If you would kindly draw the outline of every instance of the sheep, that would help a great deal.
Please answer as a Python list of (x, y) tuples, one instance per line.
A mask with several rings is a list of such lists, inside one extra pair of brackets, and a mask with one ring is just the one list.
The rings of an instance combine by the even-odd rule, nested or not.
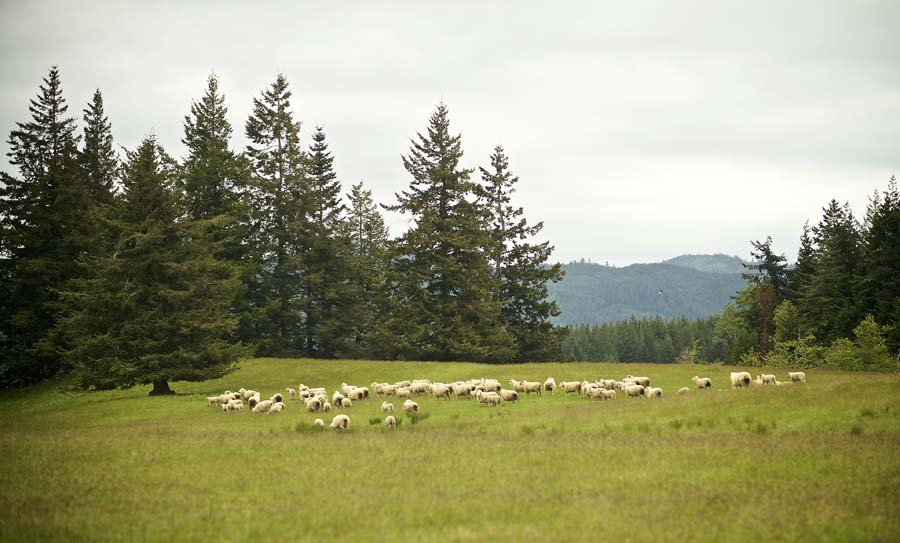
[(646, 387), (643, 395), (647, 398), (661, 398), (663, 395), (663, 390), (660, 388)]
[(383, 389), (382, 387), (388, 383), (384, 383), (372, 382), (370, 386), (370, 388), (374, 391), (376, 395), (382, 395), (383, 393)]
[(340, 405), (341, 401), (344, 397), (339, 391), (335, 391), (332, 396), (332, 400), (331, 400), (334, 405)]
[(775, 384), (776, 386), (780, 386), (791, 385), (794, 383), (790, 381), (786, 382), (784, 382), (776, 381)]
[(382, 387), (383, 393), (388, 396), (395, 395), (399, 387), (395, 385), (385, 385), (383, 386)]
[(582, 383), (577, 381), (573, 382), (566, 382), (564, 381), (560, 383), (560, 386), (564, 391), (567, 394), (574, 392), (575, 393), (579, 393), (581, 389)]
[(408, 399), (409, 398), (411, 393), (410, 392), (408, 388), (398, 388), (397, 393), (398, 398), (404, 399)]
[(601, 384), (604, 388), (609, 389), (615, 389), (617, 384), (617, 381), (610, 379), (598, 379), (597, 382)]
[(244, 407), (243, 403), (234, 403), (236, 404), (232, 404), (232, 408), (231, 409), (235, 411), (243, 411)]
[(330, 429), (345, 429), (349, 428), (350, 418), (346, 415), (341, 414), (335, 416), (332, 421), (330, 425)]
[(420, 381), (418, 382), (413, 382), (408, 388), (411, 392), (418, 395), (429, 392), (430, 382), (424, 381)]
[(499, 394), (495, 392), (488, 392), (480, 395), (479, 401), (484, 405), (490, 405), (497, 406), (501, 403), (501, 398)]
[(361, 400), (365, 397), (363, 389), (358, 388), (350, 389), (347, 395), (348, 398), (353, 401), (357, 401)]
[(417, 403), (411, 400), (406, 400), (403, 404), (403, 410), (408, 414), (414, 413), (418, 413), (419, 407)]
[(305, 407), (309, 413), (314, 413), (318, 411), (322, 406), (319, 400), (315, 398), (305, 400)]
[(600, 393), (603, 399), (616, 399), (617, 395), (617, 394), (616, 390), (611, 390), (602, 389), (601, 388)]
[(530, 393), (535, 392), (539, 395), (541, 395), (542, 385), (540, 382), (531, 382), (523, 379), (522, 384), (527, 395), (530, 395)]
[(489, 379), (484, 381), (481, 386), (483, 391), (488, 392), (498, 392), (502, 389), (502, 385), (497, 381), (492, 379)]
[(310, 397), (312, 397), (312, 393), (307, 389), (303, 389), (298, 392), (299, 399), (304, 400)]
[(471, 392), (471, 388), (466, 384), (453, 385), (453, 392), (457, 398), (462, 397), (468, 397)]
[(690, 389), (687, 387), (683, 387), (679, 389), (678, 390), (676, 393), (678, 396), (684, 395), (688, 393)]
[(401, 381), (394, 383), (398, 388), (407, 388), (411, 385), (411, 381), (407, 380), (403, 380), (405, 381)]
[(267, 413), (270, 407), (275, 403), (271, 400), (264, 400), (266, 401), (261, 401), (255, 404), (255, 405), (252, 409), (252, 413)]
[(585, 393), (585, 397), (589, 399), (606, 399), (602, 393), (606, 391), (602, 388), (596, 387), (590, 387)]
[(341, 400), (341, 404), (340, 404), (342, 408), (351, 408), (352, 406), (352, 401), (348, 398), (344, 398)]
[(792, 382), (796, 382), (805, 383), (806, 381), (806, 376), (805, 372), (788, 372), (787, 374)]
[(294, 400), (295, 398), (296, 393), (295, 389), (291, 388), (286, 388), (286, 392), (287, 392), (291, 400)]
[(280, 393), (276, 393), (276, 394), (269, 398), (273, 403), (276, 403), (283, 402), (283, 397)]
[(510, 379), (509, 384), (514, 391), (519, 392), (525, 392), (524, 383), (524, 381), (519, 381), (514, 379)]
[(385, 418), (385, 426), (392, 429), (396, 427), (396, 421), (395, 416), (391, 415)]
[(730, 377), (733, 388), (749, 387), (751, 382), (751, 375), (747, 372), (731, 372)]
[(545, 380), (543, 387), (544, 385), (544, 390), (548, 391), (552, 395), (557, 385), (555, 379), (552, 377), (550, 377)]
[(650, 379), (647, 377), (636, 377), (629, 374), (623, 381), (631, 380), (632, 383), (646, 387), (650, 387)]
[(387, 402), (383, 402), (381, 406), (381, 409), (383, 413), (390, 413), (394, 412), (394, 407), (392, 403)]
[(267, 414), (280, 413), (284, 410), (285, 406), (286, 405), (282, 402), (274, 402), (267, 412)]
[(440, 384), (442, 385), (432, 385), (432, 393), (435, 397), (439, 399), (443, 397), (449, 400), (451, 396), (451, 389), (449, 386)]
[(501, 389), (499, 393), (500, 397), (503, 401), (510, 402), (518, 402), (518, 392), (514, 390), (506, 389)]
[(701, 378), (697, 376), (693, 376), (691, 380), (699, 389), (708, 388), (712, 388), (711, 379), (706, 377)]
[(322, 410), (327, 413), (330, 413), (332, 409), (332, 404), (326, 401), (322, 404)]
[(324, 423), (323, 419), (316, 418), (313, 423), (314, 427), (324, 428)]
[(775, 384), (776, 380), (777, 380), (775, 375), (771, 374), (764, 374), (756, 376), (758, 380), (759, 378), (763, 383), (764, 384)]
[(623, 389), (626, 394), (626, 398), (630, 397), (634, 397), (643, 396), (644, 388), (642, 385), (632, 384), (627, 386)]

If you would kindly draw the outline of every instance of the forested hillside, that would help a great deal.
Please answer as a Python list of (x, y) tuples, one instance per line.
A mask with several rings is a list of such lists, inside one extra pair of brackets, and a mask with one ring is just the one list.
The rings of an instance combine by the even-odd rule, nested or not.
[(626, 320), (633, 316), (640, 318), (658, 316), (669, 319), (685, 316), (691, 318), (705, 318), (719, 313), (737, 291), (745, 286), (738, 267), (733, 273), (715, 273), (694, 269), (695, 266), (720, 267), (723, 259), (733, 259), (724, 255), (706, 256), (694, 256), (672, 259), (683, 263), (678, 265), (669, 263), (637, 264), (618, 268), (586, 262), (575, 262), (563, 265), (564, 279), (559, 283), (549, 285), (549, 294), (558, 304), (561, 312), (557, 322), (567, 325), (588, 324)]

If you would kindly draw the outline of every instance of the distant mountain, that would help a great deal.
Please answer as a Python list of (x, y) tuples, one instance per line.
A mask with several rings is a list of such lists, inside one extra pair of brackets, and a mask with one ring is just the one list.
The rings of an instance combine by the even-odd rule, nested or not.
[(743, 266), (744, 262), (740, 257), (721, 254), (715, 254), (713, 255), (682, 255), (662, 262), (662, 263), (678, 266), (690, 268), (700, 271), (716, 273), (735, 273), (739, 274), (746, 271)]
[[(686, 255), (662, 263), (638, 264), (618, 268), (583, 262), (564, 264), (565, 278), (559, 283), (549, 287), (550, 298), (556, 300), (561, 310), (557, 323), (566, 325), (587, 324), (626, 320), (633, 316), (638, 318), (660, 316), (667, 319), (682, 317), (703, 318), (718, 314), (735, 293), (746, 286), (741, 276), (740, 259), (723, 255)], [(731, 270), (724, 273), (698, 270), (696, 266)]]

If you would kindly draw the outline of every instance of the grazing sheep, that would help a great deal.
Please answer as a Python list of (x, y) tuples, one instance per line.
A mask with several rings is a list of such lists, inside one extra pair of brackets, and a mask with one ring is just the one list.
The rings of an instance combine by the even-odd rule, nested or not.
[(806, 383), (806, 376), (805, 372), (788, 372), (787, 374), (791, 380), (791, 382), (795, 382)]
[(643, 396), (644, 391), (644, 387), (642, 385), (632, 384), (627, 386), (623, 389), (626, 394), (626, 398), (633, 397)]
[(564, 381), (560, 383), (560, 387), (563, 389), (566, 394), (573, 393), (580, 393), (582, 383), (577, 381), (571, 382), (566, 382)]
[(243, 411), (244, 407), (244, 404), (242, 403), (234, 403), (236, 404), (232, 404), (232, 408), (231, 409), (235, 411)]
[(330, 425), (330, 429), (345, 429), (349, 428), (350, 418), (346, 415), (341, 414), (335, 416), (332, 421)]
[(764, 384), (775, 384), (776, 380), (777, 380), (775, 375), (771, 374), (764, 374), (756, 376), (758, 380), (759, 378), (763, 383)]
[(347, 395), (348, 398), (353, 401), (357, 401), (361, 400), (365, 397), (363, 389), (357, 388), (352, 388)]
[(419, 407), (417, 403), (411, 400), (406, 400), (403, 404), (403, 410), (408, 414), (414, 413), (418, 413)]
[(399, 387), (395, 385), (384, 385), (382, 388), (384, 394), (388, 396), (395, 395)]
[(394, 407), (392, 403), (387, 402), (383, 402), (381, 406), (381, 409), (383, 413), (395, 412), (394, 411)]
[(451, 397), (451, 393), (452, 391), (450, 387), (446, 385), (432, 385), (432, 393), (435, 397), (439, 399), (443, 397), (449, 400)]
[(544, 390), (548, 391), (552, 395), (556, 387), (557, 387), (555, 379), (552, 377), (550, 377), (544, 381)]
[(331, 400), (334, 405), (340, 406), (340, 402), (345, 397), (339, 391), (335, 391), (332, 396), (332, 400)]
[(414, 382), (408, 387), (411, 392), (418, 395), (423, 394), (428, 392), (431, 383), (427, 381), (418, 381)]
[(699, 389), (708, 388), (712, 388), (711, 379), (706, 377), (702, 378), (698, 377), (699, 376), (695, 376), (691, 379)]
[(514, 390), (506, 389), (501, 389), (499, 393), (501, 399), (506, 402), (518, 402), (518, 392)]
[(617, 395), (617, 394), (616, 390), (612, 389), (608, 390), (604, 389), (600, 389), (600, 393), (603, 399), (616, 399)]
[(314, 426), (317, 427), (324, 427), (324, 423), (323, 419), (315, 419), (313, 423)]
[(687, 387), (683, 387), (679, 389), (678, 390), (676, 394), (679, 396), (683, 395), (688, 394), (690, 389)]
[(408, 380), (405, 380), (394, 383), (398, 388), (407, 388), (411, 385), (411, 381)]
[(291, 388), (286, 388), (286, 392), (287, 392), (291, 400), (294, 400), (296, 395), (296, 393), (295, 389)]
[[(631, 380), (635, 384), (640, 385), (646, 387), (650, 387), (650, 379), (644, 376), (638, 377), (629, 375), (625, 378)], [(622, 380), (625, 381), (625, 379)]]
[(646, 387), (643, 395), (647, 398), (661, 398), (663, 395), (663, 390), (660, 388), (650, 387)]
[(453, 392), (457, 399), (460, 397), (469, 397), (471, 393), (471, 388), (466, 384), (459, 384), (453, 386)]
[(602, 388), (596, 387), (591, 387), (585, 391), (585, 397), (589, 399), (605, 399), (605, 397), (602, 393), (606, 391)]
[(252, 409), (252, 413), (267, 413), (269, 409), (275, 402), (271, 400), (264, 400), (266, 401), (261, 401), (255, 404), (255, 405)]
[(267, 414), (280, 413), (284, 410), (285, 406), (286, 405), (282, 402), (274, 402), (267, 412)]
[(280, 393), (276, 393), (276, 394), (269, 398), (273, 403), (283, 402), (283, 397)]
[(538, 382), (531, 382), (523, 379), (522, 384), (524, 389), (527, 395), (530, 395), (530, 393), (535, 392), (539, 395), (541, 395), (542, 383)]
[(391, 415), (385, 418), (385, 426), (388, 428), (395, 428), (396, 426), (396, 421), (395, 416)]
[(484, 405), (488, 405), (499, 406), (501, 399), (500, 395), (495, 392), (487, 392), (480, 395), (479, 401)]
[(352, 402), (348, 397), (347, 399), (346, 397), (341, 400), (341, 404), (340, 404), (342, 408), (351, 408), (352, 406)]
[(314, 413), (318, 411), (322, 407), (320, 401), (316, 398), (310, 398), (305, 401), (305, 407), (309, 413)]
[(791, 385), (794, 383), (790, 381), (788, 382), (784, 382), (776, 381), (775, 384), (776, 386), (780, 386)]
[(733, 388), (749, 387), (751, 382), (751, 375), (747, 372), (731, 372), (730, 377)]
[(407, 388), (398, 388), (397, 390), (397, 394), (398, 398), (403, 399), (408, 399), (410, 396), (410, 390)]
[(484, 381), (481, 386), (483, 391), (488, 392), (498, 392), (502, 389), (502, 385), (498, 381), (491, 379)]
[(331, 412), (332, 408), (332, 404), (326, 401), (322, 404), (322, 407), (323, 411), (327, 413)]

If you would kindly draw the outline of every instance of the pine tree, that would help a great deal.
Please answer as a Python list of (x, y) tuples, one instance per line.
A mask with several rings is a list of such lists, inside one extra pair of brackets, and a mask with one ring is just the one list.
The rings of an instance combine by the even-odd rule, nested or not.
[(249, 282), (249, 301), (252, 323), (243, 331), (247, 338), (259, 341), (259, 354), (288, 356), (303, 354), (305, 335), (302, 311), (303, 236), (307, 230), (307, 215), (304, 202), (308, 187), (305, 176), (305, 155), (300, 144), (300, 123), (294, 121), (290, 103), (291, 93), (286, 77), (279, 74), (273, 84), (253, 104), (253, 110), (246, 124), (245, 131), (249, 144), (246, 150), (252, 173), (249, 194), (251, 202), (250, 241), (249, 258), (259, 266)]
[(863, 238), (861, 275), (856, 289), (856, 297), (859, 314), (870, 313), (879, 324), (886, 325), (886, 344), (891, 353), (900, 352), (900, 194), (897, 187), (896, 178), (892, 176), (887, 189), (881, 198), (874, 198), (870, 205)]
[(82, 150), (80, 159), (86, 184), (94, 202), (105, 205), (111, 204), (115, 193), (115, 185), (119, 166), (119, 162), (113, 147), (113, 140), (110, 123), (105, 115), (102, 95), (99, 89), (96, 89), (88, 106), (83, 112), (84, 128), (84, 146)]
[(4, 174), (0, 188), (0, 248), (3, 264), (4, 295), (0, 308), (0, 387), (26, 383), (52, 375), (60, 369), (56, 340), (51, 333), (58, 319), (59, 305), (55, 291), (77, 275), (76, 259), (90, 246), (93, 224), (90, 218), (92, 205), (79, 165), (75, 120), (68, 116), (58, 69), (53, 66), (40, 87), (38, 97), (30, 104), (31, 121), (19, 122), (8, 138), (10, 163), (19, 170), (19, 178)]
[(563, 274), (559, 264), (548, 265), (547, 261), (554, 248), (547, 242), (536, 244), (529, 242), (543, 229), (543, 222), (530, 226), (524, 216), (524, 208), (512, 206), (511, 200), (518, 178), (509, 171), (508, 159), (502, 147), (496, 146), (492, 155), (490, 171), (481, 167), (482, 183), (479, 192), (485, 212), (490, 241), (487, 253), (491, 260), (494, 278), (494, 297), (501, 305), (501, 320), (506, 329), (516, 340), (516, 361), (549, 360), (560, 354), (560, 331), (548, 319), (560, 315), (556, 303), (548, 298), (547, 283), (561, 281)]
[(755, 324), (754, 328), (757, 334), (757, 351), (760, 356), (765, 356), (774, 348), (775, 322), (775, 311), (777, 307), (790, 293), (790, 277), (787, 267), (787, 258), (783, 255), (776, 255), (772, 249), (772, 239), (769, 235), (764, 242), (752, 241), (751, 259), (752, 263), (744, 263), (743, 266), (752, 271), (741, 276), (751, 285), (756, 299), (755, 308), (758, 313), (753, 320)]
[(801, 293), (809, 284), (815, 272), (814, 263), (814, 257), (815, 251), (811, 234), (811, 229), (807, 220), (804, 224), (799, 247), (796, 265), (790, 273), (790, 278), (789, 299), (795, 302), (799, 299)]
[(441, 103), (431, 116), (426, 135), (419, 134), (412, 144), (409, 155), (403, 157), (403, 165), (412, 177), (409, 189), (396, 195), (397, 203), (386, 208), (410, 215), (415, 224), (396, 241), (391, 282), (392, 309), (378, 333), (383, 343), (384, 355), (443, 360), (469, 360), (498, 361), (509, 360), (514, 354), (514, 340), (503, 328), (500, 315), (500, 304), (494, 297), (494, 277), (485, 249), (491, 245), (490, 237), (483, 227), (483, 212), (474, 200), (478, 184), (470, 180), (471, 170), (462, 168), (459, 163), (462, 157), (461, 136), (450, 134), (449, 115), (446, 106)]
[(113, 214), (118, 241), (114, 255), (82, 259), (88, 275), (72, 283), (73, 288), (62, 293), (68, 309), (61, 327), (72, 346), (64, 353), (74, 367), (78, 385), (88, 389), (124, 388), (142, 384), (153, 384), (151, 395), (170, 394), (169, 381), (179, 380), (196, 381), (219, 377), (231, 369), (235, 361), (246, 353), (244, 347), (226, 341), (235, 324), (235, 318), (229, 314), (229, 302), (241, 284), (233, 270), (212, 257), (215, 247), (202, 222), (180, 221), (184, 213), (177, 205), (174, 190), (175, 165), (153, 138), (148, 136), (136, 151), (129, 152), (123, 174), (123, 194)]

